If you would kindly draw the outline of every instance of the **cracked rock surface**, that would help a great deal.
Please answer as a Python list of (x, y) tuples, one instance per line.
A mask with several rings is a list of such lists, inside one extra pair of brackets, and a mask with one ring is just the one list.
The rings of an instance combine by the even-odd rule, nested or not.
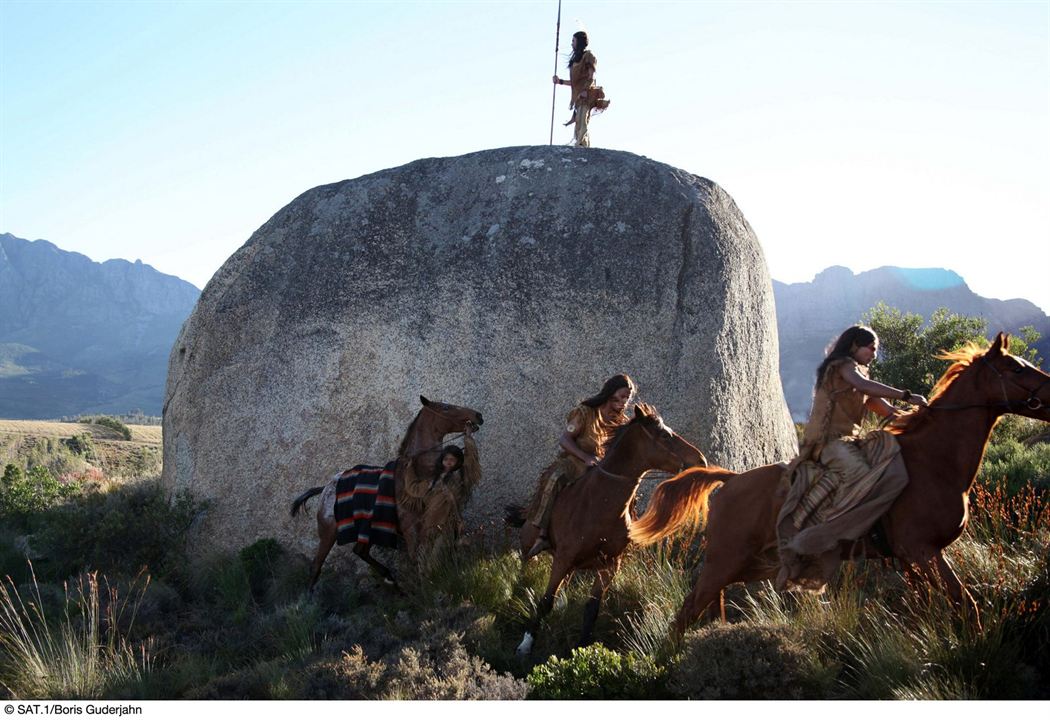
[(496, 149), (452, 158), (436, 158), (309, 190), (279, 211), (232, 256), (209, 283), (171, 352), (164, 417), (164, 481), (213, 502), (202, 528), (204, 538), (232, 550), (269, 535), (309, 552), (315, 540), (313, 521), (287, 516), (294, 496), (357, 463), (381, 464), (393, 458), (405, 429), (419, 408), (418, 395), (482, 410), (486, 423), (477, 435), (484, 475), (467, 512), (468, 527), (496, 521), (505, 503), (526, 503), (540, 471), (553, 459), (566, 413), (612, 374), (626, 371), (640, 384), (640, 399), (655, 405), (670, 426), (699, 447), (711, 461), (737, 471), (790, 458), (796, 447), (779, 377), (777, 332), (771, 283), (759, 242), (731, 197), (715, 183), (679, 169), (620, 151), (541, 146)]

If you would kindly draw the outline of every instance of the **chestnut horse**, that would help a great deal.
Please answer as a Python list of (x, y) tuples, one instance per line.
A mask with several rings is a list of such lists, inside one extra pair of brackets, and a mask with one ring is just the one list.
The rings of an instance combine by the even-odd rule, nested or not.
[[(933, 389), (929, 406), (915, 411), (892, 423), (910, 481), (881, 520), (891, 557), (901, 560), (910, 575), (941, 585), (958, 607), (969, 607), (979, 621), (976, 604), (941, 553), (963, 533), (968, 519), (968, 498), (993, 426), (1004, 413), (1013, 413), (1050, 422), (1050, 375), (1007, 351), (1009, 337), (1001, 332), (986, 352), (973, 347), (939, 356), (954, 361)], [(717, 468), (688, 470), (658, 485), (646, 512), (631, 528), (631, 538), (645, 545), (666, 537), (693, 517), (707, 518), (705, 559), (698, 580), (679, 611), (673, 628), (679, 636), (710, 607), (712, 617), (720, 613), (724, 622), (724, 588), (733, 583), (775, 578), (777, 567), (775, 523), (787, 489), (779, 488), (783, 465), (770, 465), (739, 474)], [(886, 557), (865, 541), (861, 556)], [(851, 559), (852, 549), (844, 546), (843, 559)]]
[[(483, 422), (481, 413), (469, 408), (431, 401), (420, 395), (422, 407), (410, 425), (400, 446), (395, 474), (395, 496), (401, 498), (406, 464), (411, 462), (417, 477), (430, 477), (443, 446), (441, 441), (448, 434), (469, 426), (473, 429), (479, 428)], [(317, 514), (317, 522), (319, 543), (313, 563), (309, 587), (311, 591), (318, 579), (325, 560), (337, 539), (337, 528), (335, 516), (336, 479), (326, 485), (310, 488), (294, 500), (290, 514), (295, 517), (308, 499), (320, 493), (321, 499)], [(406, 549), (414, 559), (418, 546), (418, 531), (421, 517), (398, 504), (398, 531), (404, 539)], [(371, 544), (358, 542), (353, 546), (354, 553), (371, 566), (390, 584), (395, 584), (392, 571), (370, 555)]]
[[(621, 556), (629, 542), (628, 531), (631, 522), (629, 508), (644, 473), (650, 470), (678, 472), (687, 467), (708, 464), (701, 452), (666, 426), (654, 407), (638, 404), (631, 421), (618, 428), (606, 444), (607, 449), (602, 460), (571, 485), (560, 492), (552, 511), (548, 533), (553, 561), (548, 585), (518, 649), (519, 655), (530, 652), (541, 621), (550, 611), (559, 588), (574, 570), (584, 569), (597, 571), (585, 612), (580, 644), (589, 644), (603, 595), (619, 567)], [(523, 558), (536, 540), (538, 529), (525, 521), (520, 507), (508, 507), (507, 523), (522, 527), (520, 538)]]

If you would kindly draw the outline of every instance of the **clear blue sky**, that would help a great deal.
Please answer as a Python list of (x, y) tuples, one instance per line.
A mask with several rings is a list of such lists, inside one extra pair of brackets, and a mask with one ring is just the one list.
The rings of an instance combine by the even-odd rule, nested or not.
[[(547, 144), (549, 128), (556, 2), (3, 2), (0, 15), (0, 232), (49, 240), (93, 259), (136, 258), (202, 286), (233, 251), (279, 208), (311, 187), (430, 157), (515, 145)], [(1028, 298), (1050, 312), (1050, 1), (1030, 2), (710, 2), (563, 2), (560, 67), (571, 35), (581, 25), (589, 32), (612, 108), (591, 122), (594, 145), (635, 152), (715, 180), (731, 193), (760, 238), (773, 277), (789, 282), (807, 280), (824, 267), (836, 263), (859, 271), (883, 265), (951, 267), (983, 296)], [(559, 90), (557, 118), (567, 117), (565, 88)], [(568, 142), (569, 130), (556, 126), (556, 142)]]

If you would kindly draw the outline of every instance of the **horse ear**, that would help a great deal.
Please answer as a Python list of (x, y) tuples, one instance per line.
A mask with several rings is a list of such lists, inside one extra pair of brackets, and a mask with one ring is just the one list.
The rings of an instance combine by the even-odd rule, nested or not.
[(430, 402), (425, 396), (421, 395), (419, 397), (420, 401), (423, 406), (427, 406), (431, 403)]
[(992, 354), (1002, 355), (1003, 353), (1008, 351), (1009, 343), (1009, 335), (1004, 332), (999, 332), (996, 337), (989, 351)]
[(640, 420), (646, 418), (647, 414), (645, 410), (645, 406), (640, 403), (635, 406), (633, 420)]

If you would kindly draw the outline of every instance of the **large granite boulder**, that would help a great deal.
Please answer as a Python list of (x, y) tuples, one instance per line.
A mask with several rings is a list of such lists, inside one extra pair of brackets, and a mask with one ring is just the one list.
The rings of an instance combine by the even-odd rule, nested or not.
[(312, 542), (312, 523), (288, 517), (293, 497), (351, 464), (390, 460), (417, 409), (419, 395), (482, 410), (486, 423), (477, 435), (485, 474), (467, 514), (468, 525), (496, 522), (503, 504), (526, 501), (540, 471), (554, 457), (564, 418), (578, 400), (597, 391), (608, 375), (627, 371), (669, 424), (703, 450), (711, 461), (736, 470), (789, 458), (797, 448), (778, 374), (778, 343), (771, 283), (759, 244), (731, 197), (713, 182), (624, 151), (522, 146), (428, 160), (309, 190), (277, 213), (230, 258), (208, 284), (171, 353), (164, 418), (164, 481), (213, 502), (202, 533), (209, 541), (232, 549), (269, 535), (307, 549)]

